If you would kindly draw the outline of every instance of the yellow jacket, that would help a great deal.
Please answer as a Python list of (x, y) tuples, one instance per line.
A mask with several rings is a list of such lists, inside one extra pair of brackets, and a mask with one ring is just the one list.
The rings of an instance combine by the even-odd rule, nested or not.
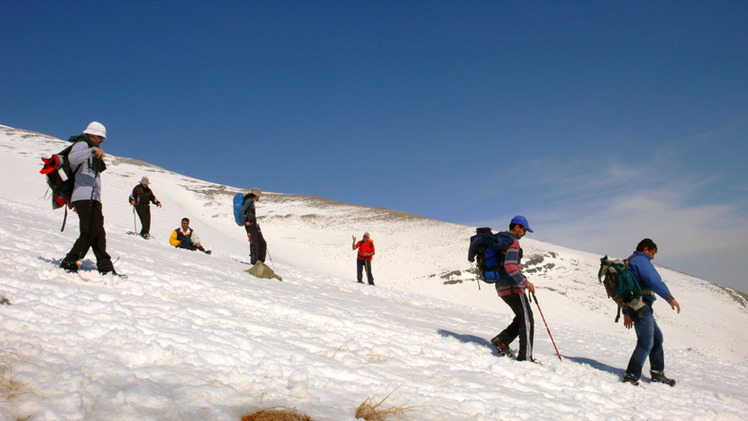
[(190, 227), (187, 232), (182, 232), (181, 227), (174, 230), (171, 235), (169, 241), (172, 246), (178, 247), (184, 238), (189, 238), (194, 245), (200, 244), (200, 240), (198, 236), (194, 232)]

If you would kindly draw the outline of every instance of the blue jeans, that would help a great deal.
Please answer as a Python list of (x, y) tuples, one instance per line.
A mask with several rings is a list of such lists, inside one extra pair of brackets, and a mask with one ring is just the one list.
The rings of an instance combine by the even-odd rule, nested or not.
[(643, 366), (648, 357), (651, 371), (663, 372), (664, 368), (663, 335), (654, 318), (652, 306), (652, 302), (644, 302), (647, 304), (638, 312), (631, 312), (631, 316), (635, 329), (637, 337), (637, 345), (630, 359), (626, 372), (626, 376), (637, 380), (640, 378)]

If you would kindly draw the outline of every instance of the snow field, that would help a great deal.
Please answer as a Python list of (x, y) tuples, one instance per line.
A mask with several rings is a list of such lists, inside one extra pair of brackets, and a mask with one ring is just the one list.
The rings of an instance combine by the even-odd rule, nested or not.
[[(415, 420), (494, 420), (498, 419), (569, 420), (743, 420), (748, 418), (744, 323), (739, 308), (718, 289), (706, 296), (707, 283), (665, 271), (685, 310), (678, 316), (659, 300), (654, 309), (664, 333), (667, 373), (679, 381), (675, 388), (645, 381), (639, 388), (619, 383), (635, 342), (633, 333), (613, 324), (614, 308), (585, 284), (598, 256), (523, 240), (527, 255), (545, 256), (537, 268), (555, 264), (530, 275), (539, 287), (538, 298), (564, 362), (558, 361), (535, 303), (535, 355), (542, 364), (512, 361), (498, 356), (487, 341), (511, 321), (507, 310), (487, 284), (479, 292), (474, 281), (449, 287), (440, 276), (443, 271), (467, 268), (463, 248), (470, 228), (349, 205), (331, 206), (322, 199), (269, 194), (259, 211), (276, 270), (285, 281), (258, 279), (246, 274), (248, 249), (243, 230), (235, 225), (221, 196), (194, 193), (219, 187), (158, 169), (127, 163), (112, 165), (104, 176), (104, 210), (109, 250), (126, 278), (98, 275), (92, 253), (84, 260), (81, 275), (67, 274), (56, 267), (77, 236), (77, 216), (70, 213), (66, 230), (60, 233), (61, 211), (53, 212), (38, 197), (43, 190), (32, 145), (8, 134), (0, 135), (5, 157), (0, 167), (17, 177), (0, 200), (0, 294), (12, 303), (0, 306), (0, 373), (6, 381), (0, 395), (0, 420), (205, 420), (237, 420), (248, 411), (277, 406), (295, 407), (317, 420), (354, 420), (355, 408), (369, 396), (379, 400), (395, 391), (383, 405), (415, 407), (407, 413)], [(132, 215), (125, 198), (146, 170), (164, 209), (152, 208), (154, 240), (144, 240), (132, 235)], [(369, 230), (378, 246), (373, 268), (378, 287), (355, 284), (351, 233), (359, 237)], [(188, 216), (213, 256), (176, 249), (165, 241), (182, 216)], [(41, 141), (34, 145), (56, 152), (61, 144)], [(685, 332), (690, 332), (699, 346), (691, 349)], [(424, 240), (408, 246), (415, 232)]]

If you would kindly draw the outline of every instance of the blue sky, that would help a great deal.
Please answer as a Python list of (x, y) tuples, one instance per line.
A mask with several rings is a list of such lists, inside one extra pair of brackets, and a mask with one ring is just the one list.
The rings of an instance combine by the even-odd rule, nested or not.
[(0, 123), (66, 138), (79, 133), (91, 119), (107, 125), (108, 138), (103, 147), (108, 153), (144, 160), (177, 172), (223, 184), (286, 193), (314, 195), (356, 204), (395, 209), (446, 221), (504, 229), (512, 215), (524, 214), (535, 230), (533, 238), (582, 250), (626, 257), (641, 238), (652, 237), (660, 247), (656, 262), (715, 282), (748, 290), (748, 174), (744, 162), (748, 155), (748, 3), (741, 1), (549, 1), (545, 2), (461, 1), (103, 1), (1, 1), (0, 6)]

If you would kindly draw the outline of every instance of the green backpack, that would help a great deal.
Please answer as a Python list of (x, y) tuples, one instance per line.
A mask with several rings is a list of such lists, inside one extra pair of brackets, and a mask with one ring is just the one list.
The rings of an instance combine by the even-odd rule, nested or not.
[(637, 278), (632, 271), (628, 269), (628, 260), (609, 259), (607, 255), (600, 259), (601, 263), (598, 275), (598, 279), (605, 287), (608, 296), (615, 301), (618, 307), (617, 314), (615, 320), (616, 324), (620, 318), (621, 308), (629, 308), (635, 311), (641, 309), (644, 305), (642, 298), (642, 291)]

